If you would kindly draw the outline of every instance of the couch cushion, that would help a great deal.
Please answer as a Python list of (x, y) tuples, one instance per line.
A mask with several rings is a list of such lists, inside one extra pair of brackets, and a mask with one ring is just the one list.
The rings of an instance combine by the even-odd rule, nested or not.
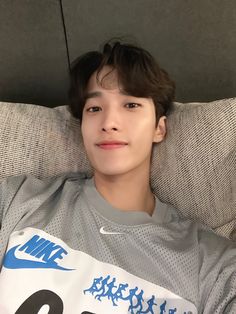
[[(236, 107), (236, 97), (207, 103), (175, 103), (174, 108), (167, 120), (167, 135), (165, 141), (154, 145), (151, 168), (151, 184), (153, 191), (161, 201), (172, 204), (183, 216), (203, 222), (212, 228), (218, 233), (229, 238), (236, 240)], [(86, 172), (88, 176), (92, 176), (93, 172), (85, 152), (78, 120), (72, 117), (66, 106), (50, 108), (29, 104), (2, 103), (0, 117), (0, 181), (6, 177), (23, 174), (32, 174), (39, 178), (44, 178), (60, 175), (66, 172)]]

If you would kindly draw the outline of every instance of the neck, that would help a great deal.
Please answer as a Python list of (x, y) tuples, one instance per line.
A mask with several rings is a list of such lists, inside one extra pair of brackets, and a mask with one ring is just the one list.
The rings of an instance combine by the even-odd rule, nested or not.
[(155, 207), (155, 198), (151, 190), (149, 179), (149, 172), (145, 173), (137, 174), (136, 175), (128, 173), (121, 175), (114, 175), (110, 176), (95, 172), (94, 176), (94, 180), (97, 191), (114, 207), (124, 211), (144, 211), (151, 215), (152, 215)]

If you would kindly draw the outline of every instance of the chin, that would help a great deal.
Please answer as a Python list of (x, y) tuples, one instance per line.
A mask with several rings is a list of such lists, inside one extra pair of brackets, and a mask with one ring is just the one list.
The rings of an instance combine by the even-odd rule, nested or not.
[(94, 171), (104, 176), (116, 176), (125, 174), (129, 172), (131, 170), (129, 169), (119, 168), (119, 169), (116, 167), (111, 168), (113, 169), (105, 168), (94, 168)]
[(112, 170), (96, 170), (96, 172), (101, 174), (105, 176), (113, 176), (122, 175), (128, 172), (126, 171), (114, 171), (114, 169)]

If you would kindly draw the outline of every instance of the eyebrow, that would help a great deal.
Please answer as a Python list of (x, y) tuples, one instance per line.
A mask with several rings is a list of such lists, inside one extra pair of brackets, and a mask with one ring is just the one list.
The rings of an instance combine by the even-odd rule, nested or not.
[[(85, 94), (85, 100), (90, 98), (101, 97), (103, 96), (103, 93), (99, 91), (93, 91), (95, 92), (90, 92)], [(123, 91), (119, 91), (119, 94), (128, 96), (129, 94)]]

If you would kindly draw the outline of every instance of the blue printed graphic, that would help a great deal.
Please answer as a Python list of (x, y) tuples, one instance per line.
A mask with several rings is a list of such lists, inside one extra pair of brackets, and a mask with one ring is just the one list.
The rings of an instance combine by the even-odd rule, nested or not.
[[(34, 235), (28, 242), (23, 245), (18, 245), (10, 249), (5, 255), (3, 263), (3, 266), (10, 269), (35, 268), (50, 268), (69, 271), (74, 269), (69, 269), (59, 266), (56, 260), (61, 260), (65, 257), (62, 255), (66, 255), (69, 253), (60, 246), (48, 240), (41, 238), (37, 235)], [(25, 259), (21, 259), (16, 256), (16, 251), (23, 251), (26, 255), (33, 256), (41, 261), (36, 261)]]
[[(111, 301), (113, 306), (118, 306), (118, 302), (123, 301), (128, 302), (128, 311), (132, 314), (152, 314), (157, 313), (162, 314), (166, 313), (169, 314), (173, 314), (177, 313), (177, 307), (171, 308), (168, 309), (167, 299), (162, 304), (158, 305), (154, 295), (146, 301), (143, 297), (144, 293), (142, 289), (140, 290), (137, 286), (133, 288), (128, 289), (129, 285), (126, 283), (120, 283), (119, 286), (116, 282), (116, 278), (111, 278), (109, 274), (108, 276), (104, 278), (101, 276), (94, 279), (92, 284), (90, 288), (83, 290), (84, 294), (89, 293), (93, 295), (97, 300), (102, 301), (102, 299), (106, 298)], [(190, 311), (182, 313), (185, 314), (189, 314), (192, 312)]]

